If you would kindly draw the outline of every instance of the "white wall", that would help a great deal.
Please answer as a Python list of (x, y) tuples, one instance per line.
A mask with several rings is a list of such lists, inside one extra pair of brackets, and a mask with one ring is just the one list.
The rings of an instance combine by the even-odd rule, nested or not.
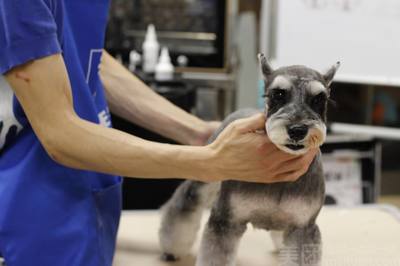
[[(278, 3), (277, 18), (275, 65), (280, 66), (298, 64), (306, 65), (319, 70), (324, 70), (337, 61), (342, 61), (342, 66), (337, 76), (336, 80), (364, 83), (395, 85), (400, 85), (400, 0), (276, 0)], [(264, 32), (264, 36), (269, 36)]]

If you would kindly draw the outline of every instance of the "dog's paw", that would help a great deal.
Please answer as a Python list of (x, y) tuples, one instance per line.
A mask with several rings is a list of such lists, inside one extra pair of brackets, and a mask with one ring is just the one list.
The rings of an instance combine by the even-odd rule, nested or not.
[(162, 260), (168, 262), (173, 262), (178, 260), (178, 259), (175, 255), (168, 253), (163, 253), (161, 257)]

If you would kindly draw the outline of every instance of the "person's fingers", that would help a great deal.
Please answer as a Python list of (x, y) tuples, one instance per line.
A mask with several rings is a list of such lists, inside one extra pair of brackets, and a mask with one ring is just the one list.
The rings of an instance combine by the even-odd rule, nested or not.
[[(319, 151), (319, 149), (318, 148), (314, 148), (309, 151), (304, 155), (303, 155), (301, 159), (302, 159), (304, 163), (308, 166), (310, 165)], [(308, 167), (307, 168), (308, 170)]]
[(297, 180), (301, 177), (302, 174), (297, 171), (290, 171), (280, 174), (276, 175), (274, 179), (274, 182), (293, 182)]
[(290, 154), (283, 152), (285, 154), (285, 158), (287, 162), (298, 161), (301, 163), (311, 163), (313, 159), (316, 155), (318, 151), (318, 147), (317, 149), (313, 148), (306, 152), (305, 154), (299, 155)]
[(283, 172), (288, 171), (296, 171), (304, 168), (308, 169), (308, 167), (312, 161), (315, 155), (314, 151), (310, 151), (303, 155), (297, 155), (285, 156), (284, 158), (279, 165)]
[(309, 168), (315, 157), (319, 151), (318, 147), (317, 149), (313, 149), (311, 150), (306, 154), (305, 154), (303, 158), (302, 157), (304, 163), (304, 167), (301, 169), (302, 173), (303, 174), (307, 172)]
[(283, 175), (288, 175), (288, 180), (295, 180), (306, 173), (308, 170), (314, 158), (318, 152), (320, 150), (316, 149), (312, 149), (304, 155), (289, 162), (287, 167), (282, 167), (285, 169), (286, 173), (280, 173)]
[(280, 149), (274, 144), (271, 141), (270, 146), (274, 146), (272, 147), (270, 147), (270, 155), (269, 157), (273, 158), (275, 164), (279, 167), (283, 167), (289, 162), (297, 160), (297, 159), (301, 157), (298, 155), (288, 154), (290, 153), (285, 152)]
[(281, 174), (275, 175), (273, 178), (269, 178), (261, 179), (254, 182), (270, 184), (271, 183), (288, 182), (292, 182), (296, 180), (298, 178), (296, 173), (292, 171), (293, 172), (286, 172)]
[(236, 127), (240, 133), (254, 132), (256, 131), (263, 130), (265, 126), (265, 116), (263, 113), (259, 113), (250, 117), (234, 121)]
[(304, 159), (302, 157), (298, 157), (296, 158), (288, 161), (284, 161), (279, 164), (278, 163), (277, 172), (279, 174), (283, 174), (289, 172), (298, 171), (301, 169), (303, 169), (306, 163)]

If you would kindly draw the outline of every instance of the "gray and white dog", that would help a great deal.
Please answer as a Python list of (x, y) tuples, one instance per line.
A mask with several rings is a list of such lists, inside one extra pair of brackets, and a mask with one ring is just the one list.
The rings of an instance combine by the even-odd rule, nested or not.
[[(307, 172), (296, 181), (270, 184), (263, 184), (232, 181), (209, 183), (186, 181), (177, 189), (172, 197), (162, 208), (162, 220), (159, 236), (164, 260), (172, 261), (189, 253), (195, 240), (204, 208), (212, 206), (211, 214), (205, 229), (196, 263), (196, 266), (234, 266), (238, 244), (249, 223), (258, 228), (270, 230), (273, 241), (280, 253), (283, 264), (290, 265), (319, 265), (321, 256), (321, 238), (319, 229), (315, 222), (324, 201), (325, 188), (320, 153), (313, 161)], [(339, 64), (334, 65), (324, 74), (303, 66), (294, 66), (284, 67), (274, 70), (268, 63), (264, 55), (260, 54), (259, 59), (265, 83), (265, 111), (267, 115), (266, 132), (273, 143), (283, 151), (293, 154), (303, 154), (312, 148), (318, 147), (324, 142), (326, 134), (326, 113), (330, 92), (329, 88)], [(236, 119), (248, 117), (261, 111), (246, 109), (237, 111), (226, 118), (221, 126), (208, 142), (212, 142), (225, 127)]]

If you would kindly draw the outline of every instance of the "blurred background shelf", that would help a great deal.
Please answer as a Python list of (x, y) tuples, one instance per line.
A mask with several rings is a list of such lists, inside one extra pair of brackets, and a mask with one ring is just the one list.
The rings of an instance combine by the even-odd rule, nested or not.
[[(259, 97), (262, 91), (256, 55), (259, 51), (264, 52), (276, 65), (301, 63), (322, 70), (338, 60), (343, 61), (337, 80), (332, 86), (331, 97), (336, 103), (329, 108), (328, 119), (330, 123), (342, 123), (393, 128), (400, 128), (400, 83), (396, 82), (400, 66), (397, 47), (392, 45), (400, 41), (399, 27), (387, 20), (397, 21), (400, 16), (394, 7), (400, 6), (398, 1), (390, 0), (379, 1), (367, 0), (312, 1), (292, 0), (146, 0), (112, 0), (109, 28), (106, 40), (106, 47), (112, 54), (120, 57), (124, 64), (128, 64), (129, 52), (134, 49), (140, 52), (146, 25), (153, 22), (156, 26), (160, 43), (170, 48), (173, 63), (177, 66), (177, 57), (181, 55), (188, 57), (188, 65), (179, 68), (174, 85), (156, 84), (151, 76), (141, 75), (139, 69), (136, 73), (157, 92), (186, 110), (206, 120), (220, 120), (237, 108), (248, 107), (263, 107)], [(400, 142), (395, 140), (359, 134), (358, 135), (330, 136), (322, 149), (331, 160), (333, 151), (352, 151), (360, 154), (360, 158), (347, 158), (348, 164), (337, 163), (355, 171), (358, 162), (361, 168), (362, 202), (369, 202), (391, 199), (391, 195), (400, 195)], [(180, 181), (126, 179), (124, 187), (124, 207), (130, 209), (157, 208), (168, 198)], [(117, 128), (150, 140), (171, 143), (171, 141), (118, 118), (114, 117), (114, 124)], [(337, 23), (313, 23), (322, 17), (326, 19), (341, 17), (349, 24)], [(349, 32), (356, 26), (350, 16), (358, 17), (367, 31)], [(329, 41), (329, 46), (319, 45), (318, 57), (314, 45)], [(322, 36), (310, 35), (311, 24), (314, 32), (321, 32)], [(310, 37), (293, 40), (299, 33)], [(375, 35), (382, 36), (390, 42), (389, 46)], [(349, 36), (355, 41), (351, 44), (342, 36)], [(303, 12), (307, 12), (307, 20), (302, 20)], [(369, 44), (360, 49), (363, 40)], [(364, 53), (371, 44), (375, 48)], [(367, 26), (375, 22), (374, 28)]]
[(382, 196), (381, 195), (378, 201), (378, 202), (382, 204), (390, 204), (397, 207), (398, 208), (400, 208), (400, 197), (397, 193), (397, 195), (393, 195), (387, 194), (389, 195)]

